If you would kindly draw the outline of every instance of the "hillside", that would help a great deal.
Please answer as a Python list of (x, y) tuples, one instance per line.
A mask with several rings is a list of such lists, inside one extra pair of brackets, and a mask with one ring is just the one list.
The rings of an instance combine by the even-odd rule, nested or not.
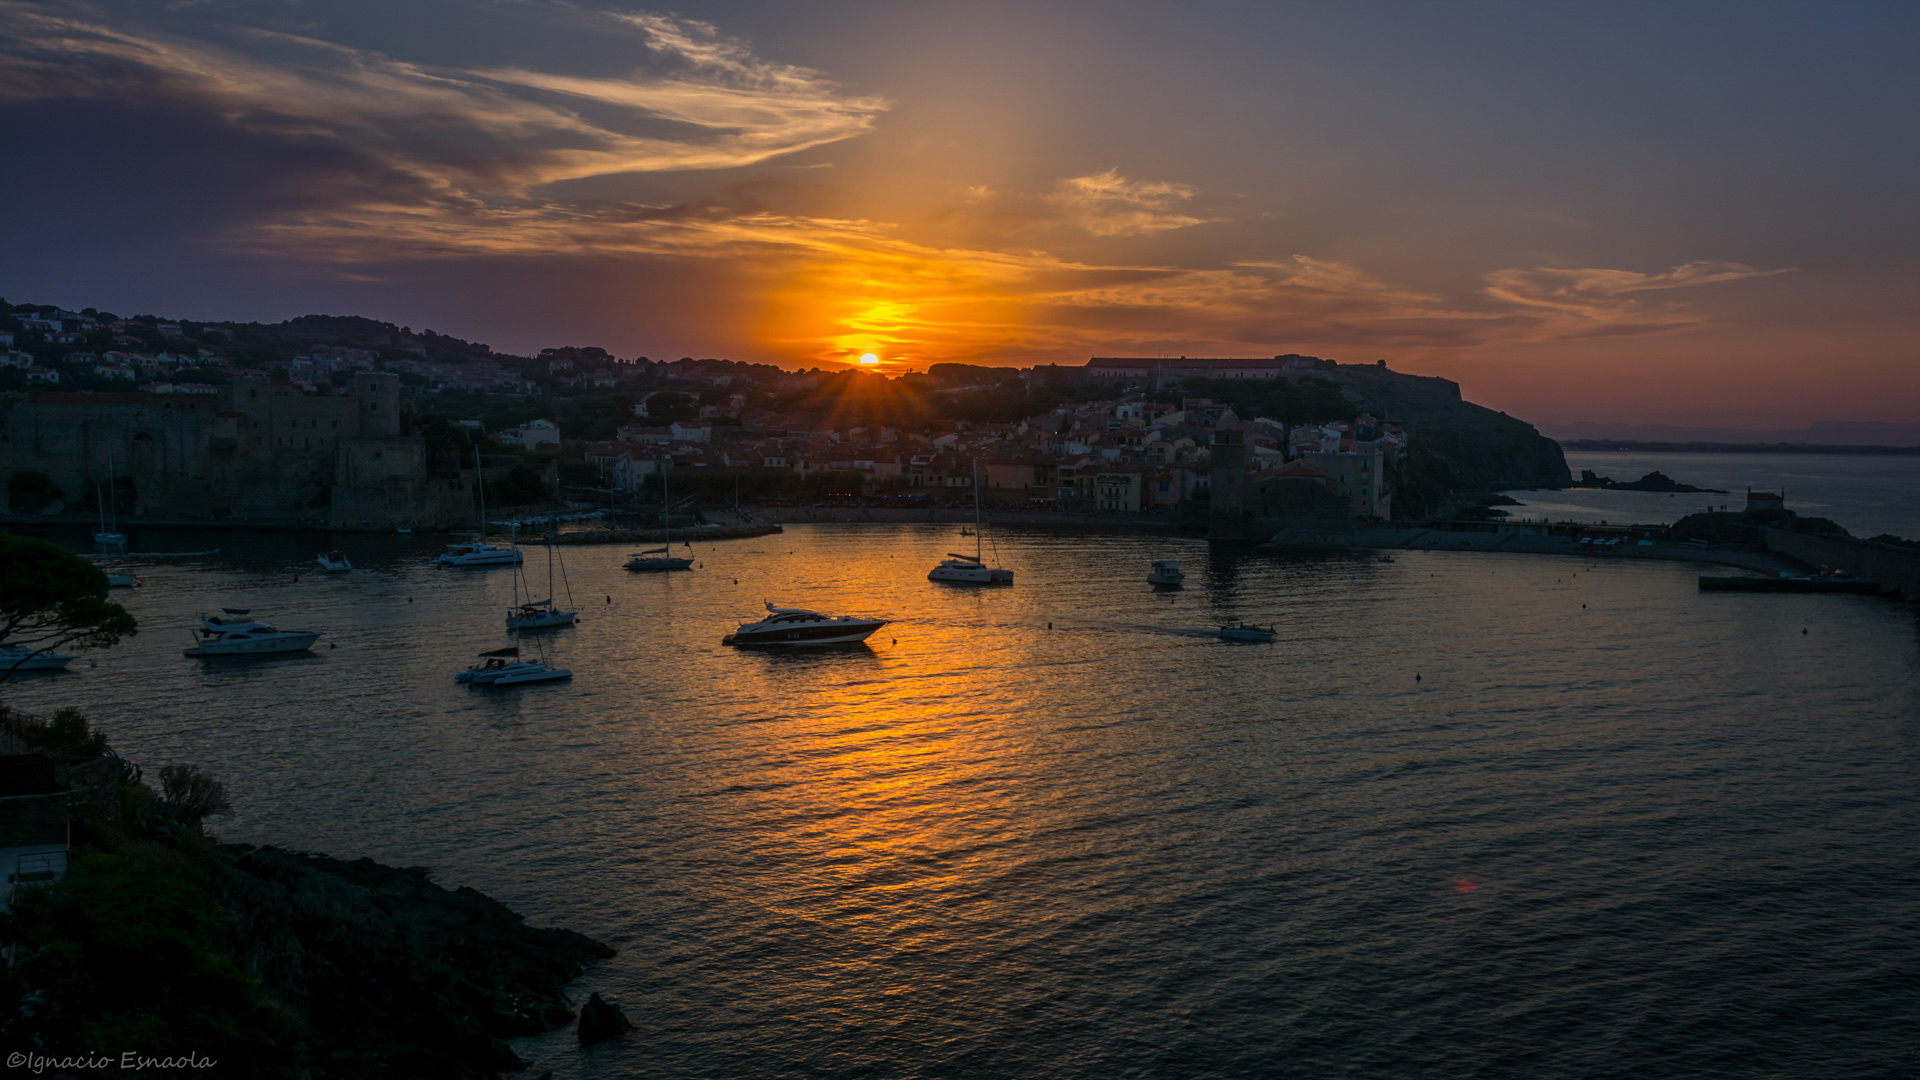
[(1378, 366), (1340, 365), (1328, 375), (1359, 407), (1382, 418), (1406, 424), (1411, 435), (1418, 476), (1408, 478), (1441, 485), (1447, 493), (1482, 492), (1528, 488), (1564, 488), (1573, 481), (1560, 446), (1523, 420), (1462, 400), (1458, 384), (1444, 378), (1409, 375)]

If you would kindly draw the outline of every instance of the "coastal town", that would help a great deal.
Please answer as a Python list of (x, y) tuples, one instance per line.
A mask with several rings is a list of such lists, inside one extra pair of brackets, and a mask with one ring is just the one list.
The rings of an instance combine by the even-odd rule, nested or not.
[(1391, 521), (1418, 429), (1397, 417), (1369, 412), (1334, 381), (1354, 368), (1381, 377), (1387, 362), (1353, 366), (1299, 354), (1259, 358), (1103, 358), (1020, 369), (945, 364), (888, 377), (853, 369), (796, 371), (719, 359), (620, 359), (599, 348), (555, 348), (518, 358), (431, 333), (361, 320), (327, 345), (304, 340), (334, 329), (320, 316), (280, 326), (314, 333), (265, 333), (256, 325), (194, 323), (20, 304), (0, 318), (0, 469), (8, 484), (8, 513), (42, 521), (103, 512), (144, 521), (276, 523), (346, 529), (441, 528), (473, 519), (477, 487), (495, 507), (551, 505), (561, 500), (637, 505), (659, 500), (663, 480), (703, 505), (946, 505), (974, 497), (995, 509), (1143, 517), (1234, 531), (1242, 518)]

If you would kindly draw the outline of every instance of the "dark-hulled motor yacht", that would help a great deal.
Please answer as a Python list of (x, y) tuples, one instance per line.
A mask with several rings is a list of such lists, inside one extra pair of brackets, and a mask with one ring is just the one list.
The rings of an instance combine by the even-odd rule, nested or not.
[(767, 602), (768, 616), (758, 622), (741, 625), (736, 632), (723, 637), (722, 644), (736, 646), (778, 646), (783, 647), (854, 644), (861, 642), (886, 624), (887, 620), (847, 616), (830, 616), (806, 609), (776, 607)]

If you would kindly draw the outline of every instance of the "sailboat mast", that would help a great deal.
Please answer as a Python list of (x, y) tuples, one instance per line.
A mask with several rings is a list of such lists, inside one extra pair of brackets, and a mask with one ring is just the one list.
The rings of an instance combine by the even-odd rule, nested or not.
[(487, 535), (484, 495), (484, 482), (483, 467), (479, 449), (477, 443), (474, 444), (476, 465), (476, 482), (479, 500), (479, 511), (480, 541), (484, 543)]
[(976, 544), (976, 563), (981, 562), (982, 550), (982, 541), (981, 534), (982, 526), (981, 507), (977, 459), (972, 460), (972, 485), (974, 489), (976, 508), (976, 526), (975, 530)]

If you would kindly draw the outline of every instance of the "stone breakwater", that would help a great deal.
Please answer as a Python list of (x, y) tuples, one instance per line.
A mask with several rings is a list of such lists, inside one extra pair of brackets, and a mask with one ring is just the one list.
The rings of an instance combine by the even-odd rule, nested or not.
[[(621, 545), (664, 542), (670, 535), (663, 529), (591, 529), (557, 534), (553, 539), (554, 543), (568, 546), (606, 544)], [(746, 539), (780, 533), (784, 530), (777, 524), (748, 524), (713, 528), (692, 527), (672, 530), (670, 537), (675, 543)], [(540, 546), (548, 542), (546, 537), (525, 537), (516, 541), (522, 546)]]

